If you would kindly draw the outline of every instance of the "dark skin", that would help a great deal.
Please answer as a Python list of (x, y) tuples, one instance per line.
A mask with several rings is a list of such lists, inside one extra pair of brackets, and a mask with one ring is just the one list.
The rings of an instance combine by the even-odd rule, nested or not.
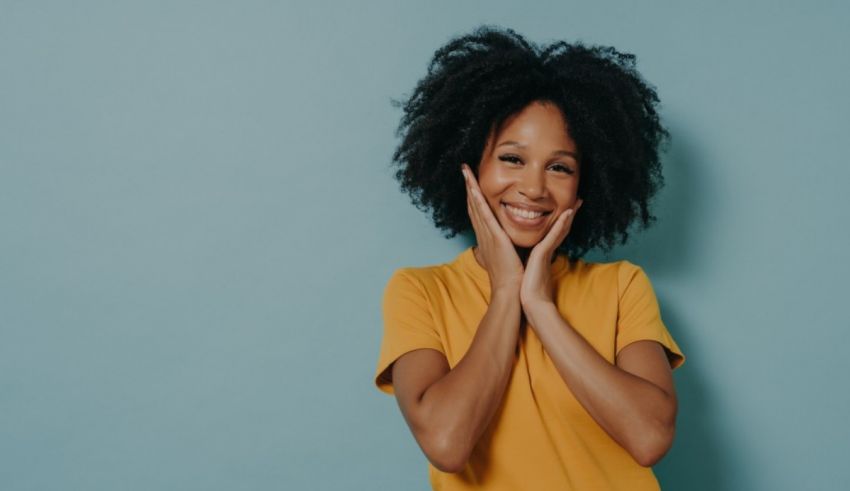
[(471, 451), (500, 403), (510, 372), (522, 317), (526, 318), (567, 386), (596, 422), (642, 466), (652, 466), (666, 454), (674, 439), (677, 399), (670, 366), (662, 344), (646, 340), (634, 342), (622, 349), (613, 365), (600, 355), (559, 313), (553, 301), (550, 267), (555, 249), (567, 236), (573, 219), (583, 203), (577, 195), (580, 170), (578, 155), (561, 112), (554, 106), (534, 103), (522, 110), (489, 139), (476, 177), (468, 166), (462, 165), (466, 183), (468, 212), (479, 244), (474, 249), (476, 260), (487, 270), (491, 285), (491, 302), (465, 357), (451, 370), (441, 352), (429, 349), (414, 350), (403, 355), (392, 366), (398, 404), (419, 445), (435, 466), (447, 472), (461, 471)]
[[(583, 202), (577, 195), (580, 172), (577, 146), (569, 135), (564, 119), (557, 107), (550, 104), (534, 103), (506, 121), (495, 139), (492, 134), (479, 165), (478, 181), (464, 164), (465, 173), (473, 182), (473, 190), (486, 200), (486, 207), (473, 207), (470, 211), (478, 245), (474, 250), (476, 258), (490, 273), (492, 268), (491, 283), (502, 284), (502, 274), (519, 281), (519, 294), (524, 303), (538, 299), (551, 299), (548, 272), (556, 248), (566, 238), (575, 215)], [(526, 216), (517, 216), (517, 208), (521, 209)], [(530, 213), (536, 214), (529, 220)]]

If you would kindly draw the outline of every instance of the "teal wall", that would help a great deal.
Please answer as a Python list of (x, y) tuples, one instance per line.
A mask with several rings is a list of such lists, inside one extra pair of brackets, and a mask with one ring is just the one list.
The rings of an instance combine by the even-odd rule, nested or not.
[(388, 100), (410, 92), (437, 46), (483, 22), (513, 27), (536, 43), (564, 39), (611, 45), (636, 54), (640, 71), (657, 87), (673, 141), (665, 160), (667, 185), (658, 201), (659, 224), (607, 258), (626, 258), (645, 267), (657, 291), (665, 321), (689, 359), (676, 376), (681, 401), (676, 445), (655, 469), (665, 489), (748, 490), (846, 489), (850, 485), (847, 371), (847, 261), (850, 167), (846, 162), (850, 111), (849, 4), (845, 2), (502, 2), (170, 2), (30, 2), (1, 0), (0, 13), (0, 487), (5, 490), (427, 489), (428, 469), (393, 400), (371, 386), (381, 333), (380, 294), (394, 268), (448, 261), (469, 244), (465, 238), (446, 240), (397, 188), (389, 167), (400, 112)]

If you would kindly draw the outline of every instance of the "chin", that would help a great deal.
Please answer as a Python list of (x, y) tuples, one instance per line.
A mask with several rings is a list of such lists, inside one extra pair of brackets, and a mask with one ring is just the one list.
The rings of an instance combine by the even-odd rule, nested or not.
[(510, 235), (511, 240), (513, 244), (517, 247), (528, 248), (532, 248), (538, 244), (542, 239), (544, 237), (530, 237), (526, 235), (524, 236)]

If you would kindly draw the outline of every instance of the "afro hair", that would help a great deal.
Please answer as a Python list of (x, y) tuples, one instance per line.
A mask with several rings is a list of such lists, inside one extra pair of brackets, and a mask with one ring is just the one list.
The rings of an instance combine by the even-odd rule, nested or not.
[(393, 164), (399, 167), (394, 175), (417, 208), (431, 214), (433, 222), (448, 238), (473, 229), (467, 212), (465, 187), (460, 168), (462, 162), (469, 163), (476, 175), (490, 133), (535, 100), (555, 104), (564, 116), (570, 136), (579, 148), (581, 171), (578, 194), (584, 201), (567, 237), (556, 250), (574, 260), (597, 247), (607, 252), (618, 242), (625, 245), (633, 222), (645, 228), (657, 219), (649, 212), (649, 201), (664, 184), (658, 148), (670, 138), (655, 109), (659, 102), (656, 91), (635, 69), (635, 56), (610, 47), (558, 41), (546, 46), (534, 45), (511, 29), (482, 25), (465, 35), (455, 37), (435, 52), (425, 75), (417, 84), (411, 96), (404, 101), (392, 100), (393, 107), (401, 107), (404, 112), (395, 134), (402, 139), (393, 156)]

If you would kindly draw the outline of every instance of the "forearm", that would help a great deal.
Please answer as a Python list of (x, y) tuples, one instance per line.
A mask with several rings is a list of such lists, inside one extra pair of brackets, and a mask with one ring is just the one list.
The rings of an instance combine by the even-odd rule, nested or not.
[(667, 451), (671, 442), (675, 424), (675, 404), (667, 393), (655, 384), (617, 367), (603, 357), (576, 331), (563, 319), (553, 302), (525, 308), (526, 315), (559, 373), (575, 397), (601, 427), (642, 465), (650, 465)]
[(518, 293), (496, 291), (465, 355), (449, 373), (428, 388), (422, 396), (421, 407), (438, 441), (434, 444), (447, 456), (446, 460), (461, 466), (466, 460), (500, 404), (511, 373), (518, 336), (519, 323), (522, 312)]

